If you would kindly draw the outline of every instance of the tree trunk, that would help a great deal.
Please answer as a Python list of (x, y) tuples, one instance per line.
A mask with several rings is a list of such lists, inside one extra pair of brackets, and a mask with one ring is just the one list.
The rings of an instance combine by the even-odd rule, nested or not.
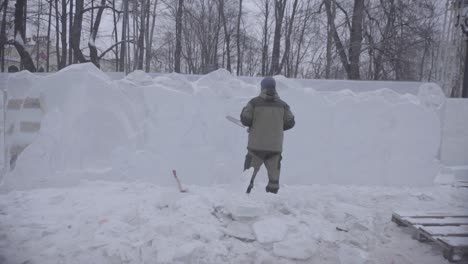
[(97, 13), (96, 18), (94, 22), (93, 29), (91, 33), (91, 38), (89, 42), (88, 41), (88, 46), (90, 50), (90, 58), (92, 63), (96, 65), (96, 67), (100, 68), (100, 65), (97, 53), (97, 49), (95, 43), (96, 38), (98, 33), (102, 15), (103, 13), (106, 2), (106, 0), (101, 0), (101, 3)]
[(240, 75), (242, 67), (242, 59), (241, 52), (240, 37), (241, 39), (240, 30), (240, 25), (242, 13), (242, 0), (239, 0), (239, 11), (237, 19), (237, 75)]
[(424, 46), (423, 55), (420, 63), (419, 76), (419, 81), (421, 82), (423, 80), (424, 76), (424, 68), (427, 54), (429, 51), (429, 43), (425, 42)]
[(378, 48), (376, 57), (374, 60), (374, 71), (373, 80), (382, 80), (383, 61), (384, 52), (388, 46), (388, 42), (390, 41), (391, 37), (390, 38), (391, 33), (394, 28), (395, 20), (396, 19), (395, 14), (396, 8), (393, 0), (381, 0), (381, 5), (385, 11), (384, 4), (387, 3), (390, 5), (390, 11), (384, 13), (387, 17), (385, 28), (382, 37), (381, 43)]
[(274, 75), (279, 74), (280, 70), (279, 66), (280, 46), (282, 27), (283, 20), (286, 6), (286, 0), (275, 0), (275, 27), (273, 47), (272, 54), (272, 62), (270, 71), (270, 75)]
[(145, 37), (145, 44), (144, 42), (145, 48), (144, 50), (145, 54), (144, 58), (145, 64), (145, 71), (148, 72), (149, 70), (146, 66), (146, 61), (148, 57), (148, 53), (152, 51), (151, 50), (149, 46), (149, 26), (150, 17), (151, 1), (149, 0), (143, 0), (148, 2), (146, 2), (145, 21), (145, 27), (146, 29), (144, 33)]
[[(332, 55), (333, 35), (332, 29), (330, 23), (327, 23), (327, 34), (326, 55), (326, 60), (325, 77), (326, 79), (330, 79), (331, 75)], [(335, 21), (336, 11), (336, 7), (335, 0), (333, 0), (331, 4), (330, 17), (331, 15), (331, 21)]]
[(265, 0), (265, 17), (263, 31), (263, 38), (262, 57), (262, 76), (265, 76), (268, 71), (267, 65), (268, 47), (268, 27), (269, 7), (269, 0)]
[(55, 31), (56, 47), (56, 57), (57, 61), (56, 66), (57, 66), (57, 70), (59, 70), (61, 58), (60, 57), (60, 43), (59, 34), (60, 36), (59, 20), (58, 1), (60, 0), (55, 0), (55, 18), (56, 22), (55, 26), (56, 32)]
[(30, 55), (27, 51), (24, 46), (25, 40), (25, 30), (24, 25), (25, 13), (24, 13), (27, 0), (17, 0), (15, 8), (15, 31), (13, 43), (20, 56), (21, 60), (21, 64), (23, 65), (25, 69), (31, 72), (36, 72), (36, 68), (32, 59)]
[(174, 59), (174, 71), (178, 73), (180, 73), (181, 58), (182, 46), (182, 29), (183, 9), (183, 5), (184, 1), (183, 0), (179, 0), (178, 2), (178, 6), (176, 16), (176, 41)]
[(123, 7), (124, 11), (123, 12), (122, 31), (122, 44), (120, 52), (120, 65), (119, 70), (122, 72), (126, 72), (126, 66), (125, 68), (126, 61), (127, 41), (126, 43), (127, 38), (127, 34), (128, 16), (128, 1), (124, 1), (123, 3)]
[[(132, 66), (131, 55), (131, 49), (129, 41), (128, 43), (127, 41), (126, 59), (126, 63), (125, 68), (126, 66), (126, 72), (129, 72)], [(130, 37), (130, 22), (128, 14), (128, 10), (127, 12), (127, 19), (128, 23), (126, 29), (126, 33), (127, 37)], [(133, 47), (134, 50), (135, 48), (135, 43), (132, 43)], [(135, 36), (133, 36), (133, 39), (135, 39)], [(132, 32), (135, 34), (135, 31)], [(133, 25), (134, 27), (134, 22)]]
[[(291, 34), (293, 30), (294, 20), (296, 13), (297, 8), (298, 0), (294, 0), (293, 7), (293, 8), (286, 35), (285, 42), (285, 49), (283, 57), (281, 61), (281, 63), (278, 69), (278, 73), (280, 73), (282, 71), (285, 61), (287, 61), (289, 60), (289, 56), (291, 43)], [(288, 74), (285, 75), (289, 78)]]
[(364, 0), (355, 0), (354, 5), (352, 21), (352, 25), (350, 39), (349, 57), (350, 63), (350, 69), (349, 78), (353, 80), (360, 80), (360, 58), (362, 42), (363, 37), (362, 36), (362, 28), (364, 9)]
[[(90, 29), (89, 29), (90, 31), (88, 32), (92, 32), (94, 23), (94, 0), (91, 0), (91, 14), (90, 21), (91, 19), (90, 25)], [(129, 0), (125, 0), (125, 2), (131, 1)]]
[(216, 24), (215, 23), (216, 29), (216, 31), (214, 41), (214, 50), (212, 53), (212, 60), (209, 62), (214, 65), (215, 65), (216, 68), (218, 68), (218, 51), (219, 35), (221, 27), (219, 26), (220, 24), (220, 18), (218, 13), (218, 20)]
[(299, 66), (301, 62), (301, 51), (302, 45), (304, 41), (304, 36), (306, 28), (308, 24), (309, 19), (311, 15), (309, 10), (310, 2), (308, 2), (307, 5), (306, 10), (307, 10), (303, 21), (303, 25), (299, 36), (298, 45), (296, 53), (296, 62), (294, 72), (294, 78), (297, 78)]
[(69, 46), (70, 46), (68, 50), (69, 65), (73, 64), (73, 50), (71, 47), (71, 35), (73, 24), (73, 0), (69, 0), (69, 30), (70, 34), (69, 39)]
[(350, 66), (348, 62), (348, 57), (346, 53), (345, 49), (338, 34), (335, 24), (334, 19), (332, 12), (330, 0), (325, 0), (324, 3), (325, 3), (325, 7), (327, 14), (327, 18), (328, 24), (330, 27), (331, 33), (335, 42), (335, 45), (341, 60), (343, 67), (347, 74), (349, 78), (350, 76)]
[[(133, 18), (132, 22), (133, 30), (133, 39), (138, 40), (139, 38), (139, 29), (138, 31), (139, 25), (137, 19), (138, 19), (136, 15), (134, 15), (131, 17)], [(136, 68), (138, 63), (138, 41), (133, 43), (133, 53), (134, 63), (132, 69), (133, 71), (137, 69)], [(133, 2), (133, 7), (132, 13), (135, 14), (137, 11), (137, 6), (135, 2)], [(134, 0), (136, 1), (138, 0)]]
[(61, 23), (61, 39), (62, 53), (61, 58), (60, 69), (64, 68), (66, 66), (67, 60), (67, 11), (67, 2), (66, 0), (62, 0), (62, 4)]
[(36, 45), (36, 65), (39, 70), (39, 63), (40, 55), (39, 57), (40, 49), (39, 37), (40, 33), (41, 18), (42, 10), (42, 0), (39, 0), (38, 5), (37, 24), (36, 37), (37, 37), (35, 45)]
[(24, 2), (23, 19), (23, 31), (22, 35), (23, 39), (26, 39), (27, 25), (27, 7), (28, 1), (26, 1)]
[(70, 40), (71, 38), (71, 42), (70, 44), (75, 56), (74, 57), (81, 63), (83, 63), (87, 61), (82, 52), (80, 48), (81, 38), (82, 24), (83, 18), (83, 14), (84, 0), (76, 0), (75, 4), (75, 16), (74, 20)]
[(146, 71), (149, 72), (150, 70), (151, 63), (152, 57), (152, 47), (154, 32), (155, 25), (156, 13), (158, 1), (156, 0), (154, 4), (152, 16), (152, 21), (150, 33), (148, 40), (147, 46), (146, 57)]
[[(118, 43), (118, 36), (117, 21), (115, 5), (115, 0), (112, 0), (113, 16), (113, 23), (114, 27), (113, 29), (114, 39), (115, 43)], [(118, 72), (119, 70), (119, 47), (117, 44), (115, 47), (115, 71)]]
[(49, 9), (48, 20), (47, 39), (47, 43), (46, 52), (47, 56), (46, 61), (46, 72), (49, 72), (50, 68), (50, 41), (52, 17), (52, 0), (49, 0)]
[(1, 26), (0, 31), (0, 43), (1, 67), (1, 71), (4, 72), (5, 70), (5, 43), (7, 42), (6, 33), (6, 17), (8, 6), (8, 0), (4, 0), (2, 4), (3, 8), (3, 14)]
[(145, 47), (145, 34), (146, 28), (145, 30), (146, 24), (146, 20), (145, 22), (146, 14), (145, 16), (146, 10), (146, 0), (141, 0), (141, 4), (140, 17), (139, 15), (140, 21), (139, 35), (138, 42), (138, 62), (137, 67), (138, 71), (143, 69), (144, 50), (145, 50), (144, 45)]
[[(228, 71), (232, 73), (231, 64), (230, 44), (230, 32), (228, 31), (224, 8), (224, 0), (219, 0), (218, 6), (219, 8), (219, 13), (221, 17), (223, 25), (224, 32), (225, 38), (225, 44), (227, 60), (226, 59), (227, 66), (226, 66)], [(239, 73), (240, 72), (236, 73), (239, 74)]]
[(336, 28), (333, 15), (331, 9), (331, 5), (330, 0), (324, 0), (325, 5), (327, 14), (327, 18), (336, 47), (342, 63), (345, 70), (349, 79), (356, 80), (360, 79), (359, 68), (359, 62), (361, 49), (362, 35), (362, 21), (364, 5), (364, 0), (355, 0), (353, 16), (351, 28), (350, 39), (349, 58), (349, 62), (345, 49), (339, 36)]

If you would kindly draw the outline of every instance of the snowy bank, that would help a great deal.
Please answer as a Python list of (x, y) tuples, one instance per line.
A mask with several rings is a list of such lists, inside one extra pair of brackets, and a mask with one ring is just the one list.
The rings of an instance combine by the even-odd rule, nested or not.
[[(259, 88), (220, 69), (193, 82), (179, 74), (169, 74), (152, 79), (143, 72), (137, 72), (121, 80), (113, 80), (90, 64), (71, 65), (58, 73), (34, 79), (27, 93), (39, 94), (41, 105), (45, 113), (40, 131), (33, 143), (26, 148), (18, 158), (16, 168), (5, 177), (2, 188), (6, 190), (75, 185), (83, 179), (102, 179), (124, 181), (146, 181), (161, 185), (174, 184), (170, 174), (171, 169), (177, 169), (184, 182), (197, 185), (229, 184), (241, 175), (246, 142), (246, 131), (225, 120), (225, 115), (237, 116), (250, 97), (257, 95)], [(335, 184), (413, 186), (431, 185), (439, 170), (438, 154), (441, 138), (441, 113), (445, 100), (440, 88), (431, 84), (421, 84), (419, 93), (415, 95), (397, 93), (389, 89), (357, 93), (347, 90), (319, 92), (298, 82), (277, 75), (279, 95), (289, 103), (296, 116), (297, 126), (286, 134), (281, 180), (283, 184)], [(10, 78), (8, 85), (9, 92), (19, 82), (26, 83), (22, 78)], [(349, 82), (346, 86), (358, 86), (363, 82)], [(258, 178), (266, 178), (263, 170)]]

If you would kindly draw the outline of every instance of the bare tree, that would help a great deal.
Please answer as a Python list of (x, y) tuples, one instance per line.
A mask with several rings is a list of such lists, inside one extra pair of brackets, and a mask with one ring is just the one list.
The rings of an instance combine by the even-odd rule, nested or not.
[(174, 65), (174, 71), (178, 73), (182, 72), (181, 71), (181, 62), (182, 42), (182, 28), (183, 22), (182, 24), (183, 14), (183, 10), (184, 0), (179, 0), (178, 3), (177, 7), (176, 20), (176, 39), (174, 59), (175, 64)]
[(125, 71), (127, 51), (127, 46), (128, 46), (126, 42), (127, 40), (128, 20), (128, 1), (123, 1), (123, 12), (122, 31), (121, 35), (122, 37), (122, 43), (120, 52), (120, 65), (119, 70), (121, 71)]
[(265, 5), (264, 14), (263, 36), (262, 55), (262, 68), (261, 72), (262, 76), (266, 75), (268, 71), (268, 61), (267, 63), (268, 58), (268, 54), (269, 40), (268, 35), (269, 37), (268, 30), (268, 23), (270, 8), (269, 4), (271, 0), (265, 0), (264, 5)]
[(59, 37), (60, 33), (59, 23), (59, 19), (58, 2), (60, 0), (55, 0), (54, 4), (55, 14), (55, 28), (56, 50), (56, 57), (57, 63), (56, 61), (57, 69), (59, 69), (61, 62), (60, 45), (60, 41)]
[(218, 55), (219, 35), (221, 28), (221, 21), (218, 8), (217, 9), (215, 0), (200, 0), (193, 3), (193, 5), (185, 6), (187, 15), (185, 19), (187, 22), (188, 30), (193, 30), (193, 31), (199, 46), (200, 64), (202, 72), (206, 73), (218, 67)]
[(86, 62), (86, 59), (83, 54), (80, 48), (81, 37), (82, 27), (84, 8), (84, 0), (76, 0), (74, 21), (73, 23), (72, 32), (70, 32), (71, 37), (70, 38), (71, 44), (70, 42), (71, 48), (72, 48), (76, 59), (81, 63)]
[(38, 5), (37, 15), (37, 19), (36, 37), (37, 35), (36, 44), (36, 64), (37, 68), (39, 68), (40, 50), (40, 38), (39, 40), (41, 22), (42, 8), (42, 0), (39, 0)]
[[(113, 31), (112, 33), (114, 37), (114, 41), (115, 43), (119, 42), (118, 38), (117, 17), (117, 12), (115, 4), (115, 0), (112, 0), (113, 18)], [(119, 71), (119, 49), (118, 44), (115, 48), (115, 70), (118, 71)]]
[(62, 12), (60, 17), (61, 19), (61, 46), (62, 50), (61, 59), (59, 67), (59, 69), (61, 69), (65, 67), (67, 63), (67, 0), (62, 0), (61, 7), (62, 5)]
[(242, 59), (241, 55), (240, 38), (240, 28), (242, 13), (242, 0), (239, 0), (239, 7), (237, 21), (237, 72), (236, 70), (237, 74), (238, 75), (242, 74)]
[(88, 43), (88, 44), (90, 51), (90, 58), (92, 63), (96, 65), (96, 67), (100, 67), (99, 59), (97, 54), (97, 50), (95, 42), (99, 29), (102, 16), (104, 9), (106, 5), (106, 0), (101, 0), (100, 6), (99, 6), (98, 10), (94, 24), (92, 28), (90, 39)]
[(137, 69), (142, 70), (143, 68), (143, 63), (144, 55), (145, 47), (144, 49), (145, 43), (146, 19), (147, 17), (146, 13), (147, 11), (146, 0), (141, 0), (141, 3), (139, 12), (139, 16), (134, 16), (139, 18), (139, 31), (137, 47), (137, 57), (136, 62), (137, 60), (136, 67)]
[(2, 20), (0, 28), (0, 45), (1, 65), (1, 71), (4, 72), (5, 70), (5, 45), (8, 41), (6, 35), (6, 21), (8, 5), (8, 0), (4, 0), (2, 3), (2, 12), (3, 10)]
[[(289, 59), (291, 44), (291, 35), (293, 30), (294, 20), (296, 14), (298, 2), (298, 0), (294, 0), (292, 12), (288, 22), (288, 25), (286, 33), (285, 42), (285, 48), (283, 57), (279, 66), (277, 70), (277, 74), (281, 72), (286, 61), (290, 60)], [(288, 74), (285, 76), (289, 76)]]
[[(48, 41), (56, 37), (55, 50), (52, 43), (46, 43), (47, 57), (44, 62), (48, 71), (62, 68), (69, 64), (91, 61), (105, 70), (109, 70), (107, 58), (115, 59), (110, 67), (116, 70), (143, 69), (147, 71), (172, 71), (188, 73), (206, 73), (221, 66), (238, 75), (264, 75), (283, 74), (288, 77), (307, 78), (341, 78), (358, 79), (436, 81), (440, 74), (435, 69), (437, 65), (437, 47), (440, 40), (440, 4), (435, 0), (408, 1), (392, 0), (254, 0), (259, 10), (257, 14), (245, 13), (245, 1), (209, 0), (133, 0), (129, 1), (113, 0), (33, 0), (23, 4), (22, 29), (16, 40), (24, 39), (27, 25), (29, 34), (38, 35), (47, 30)], [(19, 55), (9, 53), (6, 45), (14, 45), (17, 20), (11, 4), (18, 1), (0, 0), (0, 43), (1, 69), (5, 70), (6, 58)], [(35, 46), (23, 45), (33, 58), (34, 66), (38, 67), (43, 61), (38, 39)], [(104, 21), (111, 22), (110, 35), (103, 34)], [(252, 15), (259, 23), (244, 24)], [(461, 90), (455, 88), (453, 95), (461, 94)], [(57, 62), (49, 60), (56, 54)], [(21, 67), (26, 67), (24, 59)], [(87, 43), (82, 42), (85, 35)]]
[(49, 5), (48, 18), (47, 37), (46, 57), (46, 72), (49, 72), (50, 70), (50, 41), (51, 33), (52, 15), (52, 0), (48, 0)]
[[(326, 63), (325, 74), (325, 78), (328, 79), (330, 78), (332, 61), (332, 52), (333, 38), (333, 34), (332, 30), (331, 23), (327, 23), (327, 32), (326, 53)], [(335, 21), (336, 13), (336, 7), (335, 0), (332, 0), (330, 5), (330, 9), (329, 16), (330, 16), (329, 20), (334, 21)]]
[[(156, 14), (158, 2), (157, 0), (155, 2), (154, 0), (153, 10), (151, 14), (152, 20), (151, 25), (151, 29), (149, 33), (149, 37), (147, 38), (146, 51), (146, 71), (149, 72), (150, 70), (151, 61), (153, 56), (152, 55), (152, 49), (154, 33), (156, 19), (157, 13)], [(149, 16), (148, 18), (148, 24), (149, 22)]]
[(275, 26), (273, 46), (272, 55), (272, 62), (270, 71), (270, 75), (274, 75), (279, 73), (280, 71), (280, 66), (279, 62), (280, 58), (280, 47), (281, 43), (282, 27), (287, 1), (285, 0), (275, 0)]
[(73, 0), (69, 0), (69, 37), (69, 42), (68, 57), (69, 61), (68, 63), (70, 66), (73, 62), (73, 50), (71, 47), (71, 34), (73, 26)]
[(310, 1), (307, 1), (307, 5), (305, 9), (306, 10), (303, 10), (304, 15), (303, 16), (302, 26), (300, 29), (299, 34), (296, 45), (297, 45), (296, 50), (296, 54), (294, 70), (294, 77), (297, 78), (298, 76), (299, 66), (304, 58), (305, 54), (308, 50), (309, 45), (304, 48), (306, 49), (303, 49), (303, 48), (305, 37), (306, 30), (308, 26), (312, 16), (312, 13), (310, 7)]
[[(230, 27), (229, 18), (226, 18), (226, 10), (225, 1), (223, 0), (218, 0), (218, 4), (219, 12), (223, 26), (224, 32), (224, 39), (225, 45), (224, 45), (226, 52), (226, 63), (227, 61), (226, 69), (231, 72), (232, 72), (231, 65), (231, 36), (233, 29)], [(238, 56), (240, 55), (239, 48), (238, 50)], [(238, 68), (238, 75), (240, 69)], [(238, 62), (238, 66), (240, 67), (240, 65)], [(228, 14), (230, 13), (229, 11)], [(239, 41), (239, 36), (238, 39)]]
[(24, 45), (26, 40), (25, 37), (25, 27), (24, 29), (25, 23), (24, 24), (25, 16), (25, 12), (26, 0), (17, 0), (15, 7), (15, 32), (14, 37), (13, 44), (21, 58), (21, 63), (25, 69), (31, 72), (36, 72), (36, 68), (32, 59), (29, 53), (26, 49)]
[(333, 0), (324, 0), (325, 5), (327, 14), (328, 21), (334, 40), (337, 50), (344, 68), (347, 74), (349, 79), (353, 79), (356, 80), (360, 79), (360, 66), (359, 62), (360, 58), (362, 42), (362, 24), (364, 8), (364, 0), (354, 0), (354, 6), (352, 20), (350, 30), (350, 44), (348, 54), (346, 53), (345, 48), (336, 28), (333, 13), (332, 15), (331, 2)]

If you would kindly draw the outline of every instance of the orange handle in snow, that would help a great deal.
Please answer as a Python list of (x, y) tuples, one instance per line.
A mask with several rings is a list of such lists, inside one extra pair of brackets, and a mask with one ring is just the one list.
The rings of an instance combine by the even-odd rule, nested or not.
[(178, 177), (175, 169), (172, 170), (173, 174), (173, 175), (177, 182), (178, 186), (180, 192), (187, 192), (187, 189), (184, 189), (182, 186)]

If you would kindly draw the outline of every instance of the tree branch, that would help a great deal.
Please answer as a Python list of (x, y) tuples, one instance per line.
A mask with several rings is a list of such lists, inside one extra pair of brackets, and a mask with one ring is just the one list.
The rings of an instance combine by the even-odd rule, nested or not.
[(100, 6), (90, 7), (83, 9), (81, 13), (83, 14), (88, 11), (90, 11), (94, 9), (98, 9), (102, 8), (106, 9), (110, 9), (119, 14), (119, 15), (123, 13), (123, 11), (120, 11), (110, 6), (106, 6), (108, 5), (104, 6)]
[(103, 58), (107, 53), (117, 46), (125, 42), (133, 43), (135, 41), (133, 40), (124, 40), (120, 41), (114, 44), (100, 54), (98, 57), (99, 60)]
[(351, 25), (348, 13), (347, 12), (339, 3), (335, 1), (336, 6), (344, 13), (346, 19), (346, 23), (351, 30)]

